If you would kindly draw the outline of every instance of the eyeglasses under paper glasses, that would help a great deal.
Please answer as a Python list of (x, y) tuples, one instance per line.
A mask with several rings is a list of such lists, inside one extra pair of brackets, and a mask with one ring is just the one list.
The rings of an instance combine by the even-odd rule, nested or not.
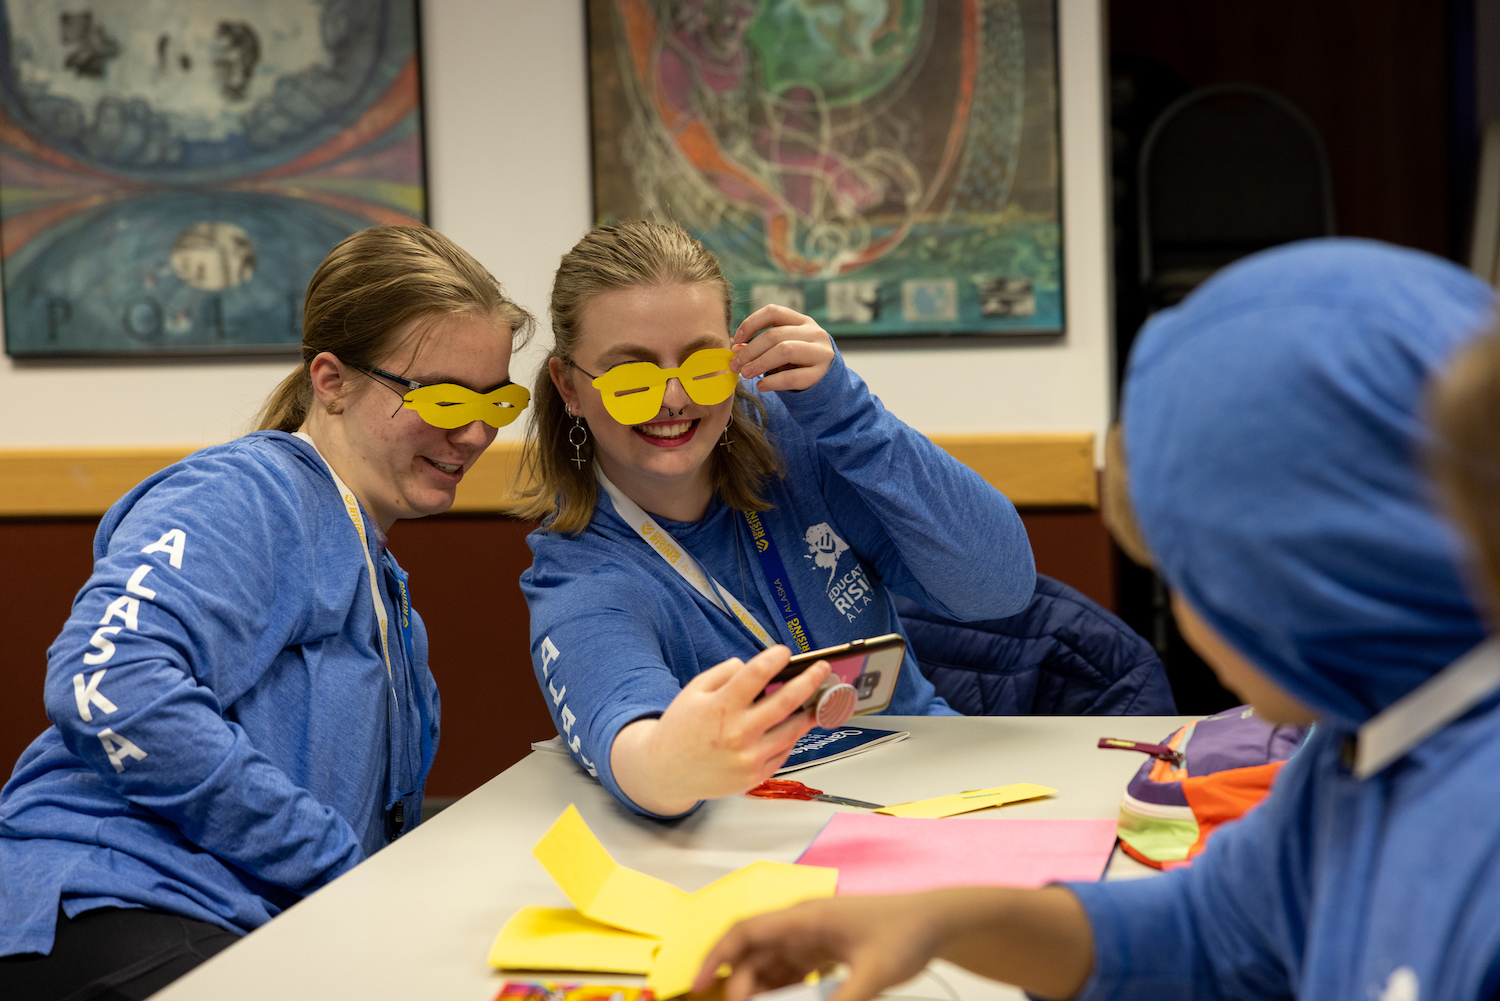
[(359, 369), (404, 386), (409, 390), (402, 398), (404, 408), (415, 411), (422, 420), (432, 426), (447, 430), (455, 429), (480, 420), (497, 429), (512, 423), (529, 404), (530, 394), (526, 387), (508, 382), (484, 395), (454, 382), (426, 385), (372, 367)]

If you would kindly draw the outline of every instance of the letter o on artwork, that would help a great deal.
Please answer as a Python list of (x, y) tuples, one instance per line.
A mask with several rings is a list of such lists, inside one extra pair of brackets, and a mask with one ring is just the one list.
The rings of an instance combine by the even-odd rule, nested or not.
[(127, 303), (122, 312), (122, 325), (126, 333), (139, 340), (153, 340), (161, 336), (163, 328), (163, 312), (159, 302), (148, 296), (141, 296)]

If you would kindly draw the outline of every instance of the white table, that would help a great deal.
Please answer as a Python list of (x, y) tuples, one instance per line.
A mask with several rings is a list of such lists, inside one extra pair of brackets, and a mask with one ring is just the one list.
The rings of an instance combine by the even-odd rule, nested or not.
[[(506, 920), (523, 905), (571, 906), (531, 853), (531, 848), (569, 803), (573, 803), (617, 861), (693, 891), (755, 859), (794, 861), (835, 811), (850, 809), (818, 802), (762, 800), (739, 796), (713, 801), (682, 821), (665, 824), (637, 817), (620, 808), (598, 783), (560, 754), (535, 752), (414, 831), (155, 996), (159, 1001), (358, 998), (362, 1001), (421, 998), (490, 1001), (505, 977), (485, 964), (490, 944)], [(1122, 790), (1143, 759), (1140, 754), (1095, 749), (1098, 738), (1106, 736), (1155, 742), (1195, 717), (874, 717), (854, 722), (912, 732), (910, 739), (792, 775), (835, 794), (884, 804), (1015, 782), (1034, 782), (1059, 789), (1057, 797), (993, 810), (984, 815), (1026, 818), (1115, 818)], [(963, 1001), (1019, 996), (947, 966), (941, 973)], [(919, 979), (896, 993), (907, 998), (948, 998), (941, 986)], [(636, 982), (637, 978), (569, 976), (565, 979)], [(1151, 872), (1125, 858), (1138, 872)]]

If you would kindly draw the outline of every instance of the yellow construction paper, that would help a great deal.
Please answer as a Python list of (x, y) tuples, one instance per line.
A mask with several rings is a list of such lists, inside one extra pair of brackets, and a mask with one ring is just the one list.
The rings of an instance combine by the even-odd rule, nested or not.
[(888, 806), (873, 812), (892, 816), (926, 818), (942, 818), (1055, 794), (1056, 789), (1028, 783), (1019, 783)]
[(664, 1000), (687, 992), (709, 950), (735, 921), (835, 893), (838, 874), (837, 869), (764, 861), (749, 864), (690, 895), (670, 884), (617, 864), (571, 804), (534, 849), (534, 853), (579, 911), (529, 907), (516, 914), (497, 937), (490, 958), (491, 965), (514, 968), (626, 973), (645, 972), (656, 997)]
[(641, 974), (648, 973), (660, 941), (654, 937), (639, 935), (590, 920), (575, 910), (527, 906), (511, 918), (496, 937), (488, 958), (489, 966), (508, 969), (557, 970)]
[(785, 908), (802, 901), (834, 896), (838, 874), (837, 869), (758, 860), (694, 892), (666, 932), (647, 981), (657, 998), (668, 999), (687, 992), (709, 951), (735, 922), (752, 916)]
[(533, 853), (579, 911), (592, 920), (645, 935), (662, 936), (687, 901), (688, 895), (676, 886), (623, 866), (616, 862), (593, 834), (574, 806), (570, 805), (533, 849)]

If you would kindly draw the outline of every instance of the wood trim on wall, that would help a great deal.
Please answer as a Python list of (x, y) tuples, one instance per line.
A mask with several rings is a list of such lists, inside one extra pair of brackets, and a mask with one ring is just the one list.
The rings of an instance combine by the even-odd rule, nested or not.
[[(159, 447), (124, 449), (36, 449), (0, 450), (0, 517), (98, 516), (142, 479), (189, 454), (190, 448)], [(1093, 433), (1022, 434), (934, 435), (933, 441), (972, 468), (1020, 507), (1098, 506)], [(520, 442), (508, 440), (494, 444), (465, 477), (452, 510), (456, 512), (505, 512), (510, 505), (511, 487), (519, 470)]]

